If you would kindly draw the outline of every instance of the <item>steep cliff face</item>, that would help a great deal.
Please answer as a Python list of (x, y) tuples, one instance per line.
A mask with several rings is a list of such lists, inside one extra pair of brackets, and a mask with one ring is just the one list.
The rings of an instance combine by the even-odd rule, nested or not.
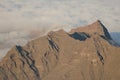
[(92, 24), (85, 27), (81, 27), (76, 29), (71, 30), (70, 34), (65, 32), (66, 31), (60, 30), (55, 32), (51, 32), (46, 35), (47, 36), (41, 37), (30, 42), (24, 46), (20, 46), (18, 45), (13, 47), (3, 59), (0, 64), (0, 80), (119, 80), (120, 78), (120, 51), (120, 47), (113, 41), (104, 25), (99, 21), (96, 21), (96, 22)]

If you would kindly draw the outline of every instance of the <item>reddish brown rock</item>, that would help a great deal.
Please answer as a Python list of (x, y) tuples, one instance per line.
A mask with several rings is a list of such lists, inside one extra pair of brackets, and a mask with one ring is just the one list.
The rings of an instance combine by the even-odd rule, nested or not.
[(33, 40), (29, 42), (24, 46), (20, 46), (18, 45), (13, 47), (3, 59), (0, 64), (0, 80), (119, 80), (120, 78), (120, 52), (120, 48), (118, 44), (113, 41), (104, 25), (99, 21), (96, 21), (96, 22), (92, 24), (85, 27), (81, 27), (76, 29), (71, 30), (70, 34), (64, 31), (65, 30), (60, 30), (55, 32), (51, 32), (46, 35), (46, 36)]

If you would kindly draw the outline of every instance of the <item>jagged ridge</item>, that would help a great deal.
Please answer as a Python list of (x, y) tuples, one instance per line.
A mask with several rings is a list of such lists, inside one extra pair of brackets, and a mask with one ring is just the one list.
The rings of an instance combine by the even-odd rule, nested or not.
[[(117, 44), (113, 44), (114, 42), (110, 36), (109, 33), (103, 24), (99, 21), (99, 20), (94, 23), (85, 27), (81, 27), (76, 29), (71, 30), (70, 34), (62, 30), (57, 31), (48, 33), (46, 36), (39, 38), (30, 42), (24, 46), (14, 46), (8, 53), (1, 62), (0, 65), (0, 79), (3, 80), (119, 80), (120, 76), (119, 78), (120, 71), (118, 70), (120, 66), (119, 62), (120, 58), (119, 59), (120, 53), (119, 54), (120, 49), (119, 46), (116, 47)], [(117, 64), (117, 67), (113, 66)]]

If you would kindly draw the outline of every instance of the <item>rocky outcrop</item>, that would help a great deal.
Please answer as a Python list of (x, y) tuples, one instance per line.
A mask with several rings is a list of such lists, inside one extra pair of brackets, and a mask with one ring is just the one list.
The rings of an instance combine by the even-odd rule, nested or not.
[(13, 47), (3, 59), (0, 63), (0, 80), (119, 80), (120, 78), (120, 71), (119, 69), (120, 65), (119, 60), (120, 62), (120, 47), (114, 42), (110, 36), (108, 31), (105, 27), (100, 21), (96, 21), (96, 22), (85, 27), (82, 27), (71, 30), (72, 31), (68, 33), (63, 30), (55, 31), (57, 32), (51, 32), (46, 35), (46, 36), (33, 40), (29, 42), (24, 46), (17, 45)]

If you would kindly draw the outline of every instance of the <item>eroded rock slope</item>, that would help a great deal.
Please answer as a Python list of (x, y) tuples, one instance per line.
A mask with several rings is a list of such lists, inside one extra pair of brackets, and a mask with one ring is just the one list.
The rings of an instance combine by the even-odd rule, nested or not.
[(0, 80), (119, 80), (120, 78), (120, 48), (118, 44), (114, 42), (110, 36), (108, 31), (105, 27), (100, 21), (96, 21), (96, 22), (87, 26), (78, 28), (72, 30), (68, 33), (63, 30), (60, 30), (55, 32), (51, 32), (46, 35), (46, 36), (33, 40), (29, 42), (24, 46), (17, 45), (12, 48), (3, 59), (0, 63)]

